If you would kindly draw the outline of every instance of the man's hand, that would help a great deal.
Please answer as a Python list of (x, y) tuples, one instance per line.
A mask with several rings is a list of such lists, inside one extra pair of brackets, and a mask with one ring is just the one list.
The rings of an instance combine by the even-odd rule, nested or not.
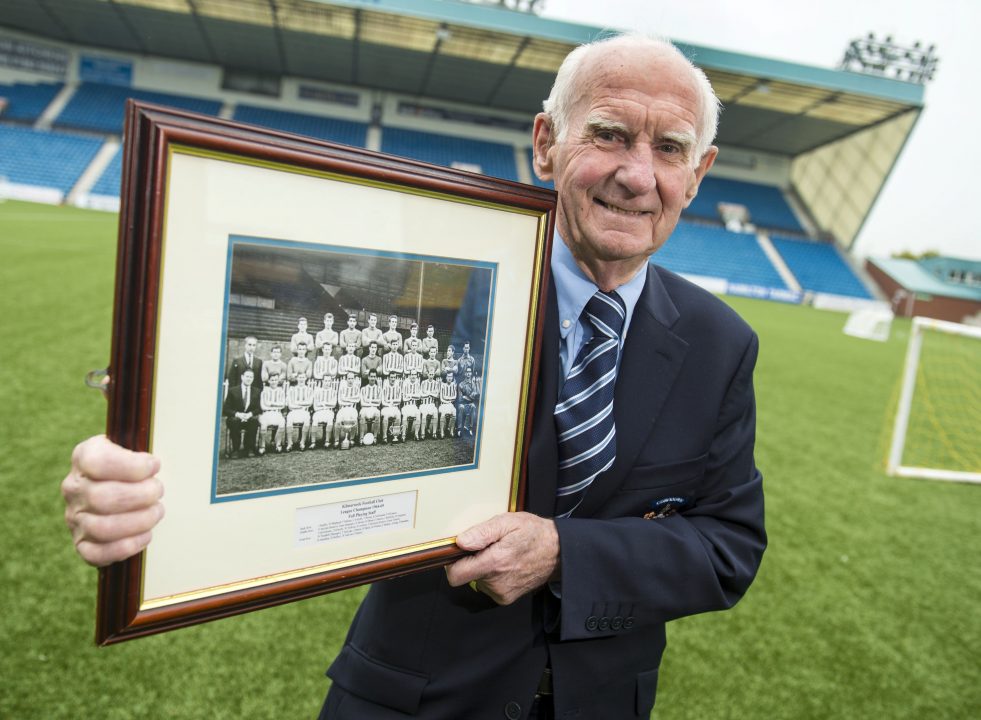
[(163, 494), (163, 485), (156, 476), (160, 466), (159, 460), (151, 455), (131, 451), (114, 444), (103, 436), (95, 436), (77, 445), (72, 456), (72, 468), (60, 487), (66, 503), (65, 518), (77, 551), (87, 563), (97, 566), (104, 566), (137, 554), (149, 543), (152, 529), (165, 514), (160, 499)]
[(507, 605), (541, 586), (551, 579), (557, 579), (559, 558), (559, 538), (553, 520), (522, 512), (500, 514), (457, 535), (457, 545), (462, 549), (476, 552), (472, 555), (461, 559), (445, 568), (451, 586), (458, 586), (476, 580), (479, 590), (501, 605)]

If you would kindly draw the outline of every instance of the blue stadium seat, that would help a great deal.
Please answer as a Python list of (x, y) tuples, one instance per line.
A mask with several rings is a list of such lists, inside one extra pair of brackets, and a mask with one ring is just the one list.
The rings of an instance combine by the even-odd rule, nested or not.
[(703, 179), (698, 194), (684, 214), (688, 216), (720, 220), (717, 206), (720, 201), (744, 205), (749, 210), (752, 222), (761, 227), (804, 233), (803, 228), (778, 187), (709, 176)]
[(6, 176), (11, 183), (55, 188), (67, 194), (92, 160), (102, 144), (102, 140), (85, 137), (80, 137), (58, 132), (38, 131), (28, 128), (12, 126), (0, 126), (0, 175)]
[(102, 174), (90, 190), (91, 194), (111, 196), (119, 196), (121, 189), (121, 163), (123, 154), (122, 147), (120, 147), (104, 170)]
[(238, 105), (234, 113), (235, 120), (274, 129), (359, 147), (365, 147), (368, 125), (365, 123), (246, 105)]
[(721, 227), (705, 226), (681, 220), (668, 242), (651, 257), (653, 262), (679, 273), (723, 278), (730, 282), (772, 288), (787, 289), (786, 285), (758, 243), (755, 235), (731, 232)]
[(0, 97), (6, 98), (8, 102), (7, 107), (2, 116), (3, 119), (30, 122), (37, 120), (45, 109), (63, 87), (63, 83), (41, 83), (31, 84), (18, 82), (11, 84), (0, 84)]
[(871, 295), (833, 245), (773, 235), (770, 240), (804, 290), (860, 298), (871, 299)]
[(515, 181), (518, 179), (513, 146), (507, 144), (440, 135), (425, 132), (387, 127), (382, 130), (382, 151), (449, 167), (455, 162), (480, 165), (482, 174)]
[(82, 83), (55, 121), (56, 126), (112, 133), (122, 133), (125, 100), (131, 98), (211, 115), (217, 115), (222, 107), (220, 101), (112, 85), (93, 83)]

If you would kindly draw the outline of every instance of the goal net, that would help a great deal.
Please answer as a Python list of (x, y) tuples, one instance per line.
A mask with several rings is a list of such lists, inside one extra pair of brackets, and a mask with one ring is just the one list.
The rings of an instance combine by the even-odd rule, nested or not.
[(890, 475), (981, 483), (981, 327), (977, 327), (918, 317), (913, 320), (889, 457), (888, 468)]

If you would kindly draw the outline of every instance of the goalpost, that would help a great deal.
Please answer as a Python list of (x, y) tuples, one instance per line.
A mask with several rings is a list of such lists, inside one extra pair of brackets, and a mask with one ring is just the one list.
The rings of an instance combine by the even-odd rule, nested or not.
[(888, 473), (894, 476), (981, 483), (981, 328), (916, 316), (913, 321), (888, 461)]

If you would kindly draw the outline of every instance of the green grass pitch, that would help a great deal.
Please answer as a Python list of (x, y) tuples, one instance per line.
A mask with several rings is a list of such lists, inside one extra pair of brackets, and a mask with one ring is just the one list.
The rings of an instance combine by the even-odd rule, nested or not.
[[(981, 707), (978, 649), (981, 645), (981, 565), (976, 557), (981, 530), (980, 487), (888, 478), (882, 470), (909, 324), (898, 321), (887, 344), (844, 337), (842, 315), (758, 301), (730, 300), (760, 333), (758, 462), (765, 476), (770, 547), (755, 585), (734, 611), (689, 618), (671, 624), (654, 717), (660, 719), (974, 718)], [(81, 382), (86, 371), (106, 365), (109, 347), (116, 227), (115, 215), (11, 202), (0, 204), (0, 348), (5, 378), (0, 390), (0, 536), (2, 543), (0, 718), (315, 718), (328, 683), (322, 673), (338, 650), (363, 590), (345, 592), (102, 649), (93, 646), (96, 573), (76, 558), (63, 523), (59, 486), (74, 442), (104, 429), (104, 402)]]

